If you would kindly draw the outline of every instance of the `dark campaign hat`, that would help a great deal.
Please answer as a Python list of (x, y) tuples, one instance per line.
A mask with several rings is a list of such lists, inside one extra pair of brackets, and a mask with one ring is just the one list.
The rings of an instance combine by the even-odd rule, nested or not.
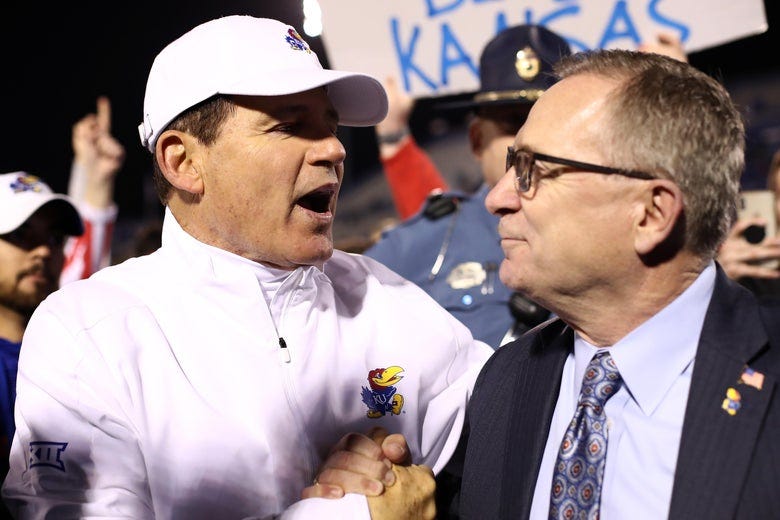
[(505, 29), (496, 35), (483, 49), (480, 59), (480, 91), (470, 100), (442, 104), (440, 108), (459, 108), (535, 102), (544, 90), (554, 84), (553, 65), (561, 58), (571, 54), (570, 46), (566, 40), (543, 26), (537, 25), (517, 25)]

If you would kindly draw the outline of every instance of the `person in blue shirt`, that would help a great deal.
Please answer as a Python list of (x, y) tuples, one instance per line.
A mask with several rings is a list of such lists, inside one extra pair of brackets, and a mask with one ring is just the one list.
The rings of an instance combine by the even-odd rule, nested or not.
[(73, 157), (68, 191), (70, 196), (57, 194), (40, 178), (23, 171), (0, 174), (0, 479), (7, 470), (9, 447), (14, 431), (14, 408), (17, 367), (22, 337), (31, 314), (44, 299), (61, 285), (84, 278), (110, 263), (113, 228), (116, 221), (117, 209), (113, 196), (116, 176), (124, 164), (124, 146), (111, 135), (111, 106), (108, 97), (99, 96), (95, 112), (86, 114), (73, 125), (71, 135)]
[(480, 89), (471, 100), (441, 105), (444, 109), (471, 108), (474, 116), (470, 123), (468, 133), (470, 148), (480, 165), (483, 181), (475, 193), (443, 192), (430, 195), (420, 212), (385, 233), (365, 254), (378, 260), (420, 286), (457, 318), (469, 327), (475, 337), (496, 348), (547, 318), (547, 311), (504, 285), (498, 278), (498, 266), (504, 258), (497, 229), (498, 218), (485, 209), (485, 195), (505, 172), (507, 150), (535, 101), (553, 82), (551, 73), (554, 62), (572, 52), (565, 39), (542, 26), (518, 25), (503, 30), (485, 45), (480, 58)]
[(56, 194), (38, 177), (22, 172), (0, 174), (0, 470), (4, 476), (8, 468), (8, 455), (14, 432), (14, 404), (16, 393), (16, 375), (22, 337), (29, 319), (35, 309), (47, 296), (58, 288), (60, 275), (65, 262), (64, 243), (68, 236), (80, 236), (83, 231), (83, 222), (73, 202), (65, 195)]

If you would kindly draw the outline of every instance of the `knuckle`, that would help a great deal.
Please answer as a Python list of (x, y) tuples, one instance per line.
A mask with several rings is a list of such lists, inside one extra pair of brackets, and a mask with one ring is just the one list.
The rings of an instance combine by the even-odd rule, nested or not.
[(378, 460), (382, 455), (382, 449), (376, 442), (362, 435), (357, 435), (349, 439), (346, 448), (349, 452), (358, 453), (370, 458)]
[(360, 445), (363, 440), (363, 436), (357, 433), (350, 433), (345, 436), (345, 446), (349, 449)]
[(329, 467), (324, 468), (317, 476), (316, 481), (321, 484), (329, 483), (333, 483), (334, 475), (337, 472)]
[(327, 462), (327, 467), (336, 467), (341, 468), (348, 467), (350, 457), (350, 453), (346, 451), (337, 451), (330, 456)]
[(375, 480), (363, 477), (363, 478), (359, 479), (359, 484), (361, 487), (360, 491), (364, 492), (367, 495), (371, 496), (375, 496), (379, 495), (384, 491), (384, 487), (382, 483)]
[(320, 492), (319, 488), (322, 486), (311, 486), (304, 488), (301, 494), (301, 498), (305, 499), (310, 498), (315, 498), (320, 497)]

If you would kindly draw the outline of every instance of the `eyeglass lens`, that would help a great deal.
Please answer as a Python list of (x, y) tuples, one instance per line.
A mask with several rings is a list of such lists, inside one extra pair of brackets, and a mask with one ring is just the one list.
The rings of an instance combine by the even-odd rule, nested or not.
[(534, 158), (532, 153), (522, 150), (517, 150), (508, 146), (506, 162), (506, 172), (513, 166), (515, 167), (515, 180), (518, 191), (523, 192), (527, 192), (530, 188), (530, 174), (533, 168)]

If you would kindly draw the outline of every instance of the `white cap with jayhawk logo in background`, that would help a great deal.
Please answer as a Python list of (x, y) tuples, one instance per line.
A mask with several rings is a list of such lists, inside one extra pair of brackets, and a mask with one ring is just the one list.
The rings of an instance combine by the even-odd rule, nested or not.
[(233, 95), (272, 96), (294, 94), (327, 85), (328, 96), (339, 114), (340, 124), (346, 126), (371, 126), (381, 121), (387, 113), (387, 97), (381, 83), (369, 75), (358, 73), (323, 69), (317, 56), (294, 28), (277, 20), (241, 15), (233, 15), (212, 20), (197, 26), (165, 47), (155, 58), (150, 71), (145, 92), (143, 122), (138, 126), (142, 144), (153, 153), (158, 138), (167, 125), (181, 113), (216, 94)]
[(78, 236), (83, 233), (83, 223), (74, 203), (65, 195), (54, 193), (49, 186), (36, 176), (21, 171), (0, 174), (0, 235), (12, 232), (29, 219), (38, 209), (47, 204), (56, 205), (59, 213), (61, 228), (67, 235)]

